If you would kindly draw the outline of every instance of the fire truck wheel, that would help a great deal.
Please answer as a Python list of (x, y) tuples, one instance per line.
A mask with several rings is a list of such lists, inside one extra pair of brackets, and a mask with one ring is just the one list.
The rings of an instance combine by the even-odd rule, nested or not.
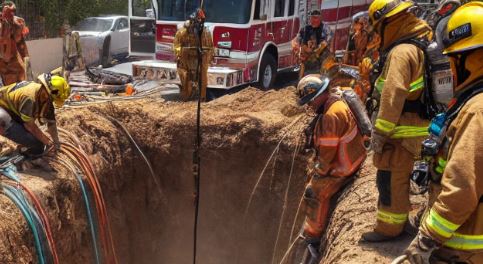
[(277, 71), (277, 63), (273, 55), (266, 53), (263, 57), (260, 65), (259, 72), (259, 80), (257, 86), (259, 88), (262, 90), (269, 90), (272, 86), (275, 80)]

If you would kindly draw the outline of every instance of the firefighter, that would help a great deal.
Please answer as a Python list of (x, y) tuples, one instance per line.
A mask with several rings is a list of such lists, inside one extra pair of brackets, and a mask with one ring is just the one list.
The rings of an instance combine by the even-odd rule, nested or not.
[(298, 55), (300, 63), (300, 68), (299, 77), (300, 79), (308, 73), (317, 73), (322, 72), (321, 66), (322, 62), (320, 58), (321, 54), (330, 43), (330, 30), (321, 21), (321, 13), (317, 9), (309, 13), (310, 19), (310, 24), (301, 29), (297, 37), (292, 42), (292, 48)]
[(198, 9), (175, 35), (174, 44), (174, 50), (177, 61), (177, 68), (181, 83), (180, 91), (182, 99), (186, 101), (193, 97), (193, 85), (198, 85), (198, 33), (201, 27), (203, 29), (201, 38), (202, 50), (201, 79), (202, 83), (200, 96), (202, 101), (206, 101), (206, 92), (208, 81), (208, 69), (214, 54), (214, 48), (211, 34), (208, 28), (204, 28), (205, 14), (202, 9)]
[(318, 253), (321, 237), (326, 227), (331, 199), (352, 177), (356, 173), (366, 157), (366, 149), (363, 143), (363, 137), (358, 127), (357, 122), (346, 101), (342, 100), (341, 89), (336, 87), (329, 90), (329, 79), (322, 81), (318, 76), (310, 75), (305, 77), (300, 81), (297, 90), (300, 98), (299, 105), (308, 104), (317, 115), (306, 130), (307, 138), (306, 147), (315, 150), (315, 154), (311, 159), (309, 167), (310, 181), (305, 190), (303, 204), (306, 216), (301, 234), (298, 240), (298, 245), (291, 254), (292, 263), (300, 263), (300, 259), (296, 259), (299, 253), (308, 249), (311, 254), (311, 260), (303, 263), (314, 263), (319, 257)]
[(25, 38), (29, 31), (25, 25), (25, 21), (21, 18), (15, 16), (16, 6), (12, 1), (5, 1), (2, 5), (2, 13), (0, 19), (0, 75), (2, 79), (3, 85), (7, 85), (25, 80), (26, 76), (25, 61), (27, 61), (29, 56)]
[(368, 24), (368, 20), (364, 13), (359, 13), (354, 16), (352, 24), (352, 32), (349, 39), (346, 54), (344, 58), (344, 63), (346, 64), (358, 66), (364, 57), (369, 41), (370, 34), (367, 30)]
[(85, 69), (85, 65), (84, 60), (82, 54), (82, 50), (80, 42), (80, 37), (78, 32), (72, 32), (70, 25), (66, 21), (63, 26), (64, 35), (63, 44), (63, 77), (68, 80), (71, 72), (77, 67), (81, 70)]
[(446, 32), (444, 53), (449, 56), (452, 70), (455, 77), (455, 100), (449, 107), (446, 113), (435, 118), (430, 126), (431, 136), (428, 140), (435, 138), (440, 144), (435, 146), (435, 155), (432, 162), (431, 179), (434, 184), (440, 184), (439, 192), (431, 193), (429, 209), (424, 216), (418, 234), (409, 246), (405, 252), (408, 259), (412, 264), (435, 263), (466, 263), (470, 264), (483, 263), (483, 142), (480, 137), (483, 126), (483, 51), (483, 2), (474, 1), (459, 7), (448, 21)]
[(408, 213), (410, 209), (409, 192), (409, 183), (414, 161), (420, 157), (421, 148), (420, 143), (428, 133), (429, 118), (425, 117), (426, 113), (426, 108), (421, 99), (424, 88), (424, 51), (412, 44), (402, 43), (406, 40), (413, 38), (423, 40), (428, 40), (432, 38), (431, 28), (408, 10), (415, 5), (412, 1), (404, 0), (374, 0), (369, 7), (369, 16), (371, 25), (381, 38), (380, 48), (382, 52), (380, 63), (384, 63), (381, 74), (376, 81), (376, 92), (380, 94), (379, 111), (376, 118), (372, 138), (372, 145), (374, 152), (374, 164), (378, 170), (376, 179), (379, 195), (376, 226), (374, 230), (363, 234), (362, 239), (368, 242), (379, 242), (389, 240), (397, 237), (401, 234), (408, 219)]
[[(68, 84), (63, 77), (46, 74), (38, 76), (38, 82), (24, 82), (16, 83), (0, 88), (0, 130), (4, 136), (13, 141), (21, 146), (21, 153), (32, 159), (40, 157), (42, 154), (55, 152), (60, 146), (55, 116), (54, 107), (62, 107), (63, 103), (70, 95), (71, 90)], [(47, 131), (51, 138), (44, 134), (41, 129), (37, 126), (36, 121), (42, 124), (47, 124)]]

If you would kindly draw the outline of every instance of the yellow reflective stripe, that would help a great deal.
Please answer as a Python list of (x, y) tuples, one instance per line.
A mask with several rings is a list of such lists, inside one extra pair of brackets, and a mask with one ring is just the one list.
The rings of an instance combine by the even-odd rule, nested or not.
[(429, 214), (426, 218), (426, 225), (432, 230), (441, 236), (446, 238), (450, 238), (453, 234), (459, 227), (459, 225), (455, 224), (439, 215), (435, 210), (431, 209)]
[(382, 132), (390, 134), (395, 128), (396, 126), (397, 125), (393, 123), (382, 119), (377, 119), (375, 124), (375, 128)]
[(410, 88), (409, 92), (411, 93), (419, 90), (424, 88), (424, 77), (422, 76), (415, 81), (410, 84)]
[[(415, 81), (410, 84), (409, 94), (410, 93), (415, 92), (419, 90), (424, 88), (424, 77), (422, 76)], [(382, 93), (384, 86), (386, 80), (384, 78), (380, 77), (376, 80), (375, 85), (375, 87), (379, 93)]]
[(429, 136), (429, 134), (428, 127), (405, 126), (398, 126), (394, 129), (394, 133), (391, 137), (391, 138), (396, 139), (407, 138), (418, 137)]
[(381, 78), (383, 77), (378, 77), (380, 78), (377, 78), (375, 85), (375, 87), (379, 93), (382, 93), (383, 87), (384, 87), (385, 79)]
[(377, 215), (377, 219), (381, 221), (389, 224), (398, 225), (404, 224), (407, 220), (408, 219), (408, 215), (407, 213), (399, 214), (392, 213), (379, 209), (378, 210)]
[(453, 237), (449, 240), (444, 243), (445, 246), (450, 248), (462, 250), (482, 250), (483, 248), (483, 235), (465, 235), (457, 233), (454, 233)]

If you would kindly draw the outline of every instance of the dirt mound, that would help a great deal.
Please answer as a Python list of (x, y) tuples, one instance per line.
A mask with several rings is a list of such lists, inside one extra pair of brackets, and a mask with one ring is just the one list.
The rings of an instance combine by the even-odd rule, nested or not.
[[(299, 151), (303, 141), (302, 132), (310, 118), (305, 109), (297, 106), (294, 87), (275, 91), (262, 92), (252, 88), (203, 104), (202, 115), (201, 190), (198, 254), (198, 263), (278, 263), (300, 226), (301, 217), (294, 219), (306, 181), (305, 171), (306, 157)], [(193, 215), (194, 211), (193, 195), (192, 155), (195, 136), (196, 102), (180, 103), (151, 98), (136, 101), (116, 102), (64, 109), (59, 116), (59, 125), (79, 137), (97, 172), (106, 201), (119, 263), (190, 263), (192, 258)], [(21, 179), (39, 197), (49, 216), (61, 263), (94, 263), (89, 228), (79, 186), (73, 175), (65, 171), (50, 174), (40, 171), (28, 171)], [(327, 236), (326, 263), (371, 263), (387, 260), (399, 251), (392, 248), (377, 251), (357, 244), (358, 233), (371, 226), (375, 208), (375, 188), (373, 172), (370, 165), (343, 195), (332, 219)], [(4, 195), (0, 198), (0, 263), (36, 263), (36, 257), (31, 233), (16, 207)], [(153, 172), (148, 168), (147, 161), (152, 165)], [(371, 249), (375, 254), (367, 254)]]

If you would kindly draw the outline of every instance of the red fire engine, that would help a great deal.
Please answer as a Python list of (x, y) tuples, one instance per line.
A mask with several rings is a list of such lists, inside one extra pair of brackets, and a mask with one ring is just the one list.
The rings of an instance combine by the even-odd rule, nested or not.
[[(322, 11), (323, 21), (328, 24), (335, 34), (333, 40), (336, 49), (345, 49), (352, 15), (366, 9), (371, 0), (214, 0), (204, 0), (204, 8), (206, 12), (206, 27), (212, 32), (215, 49), (215, 59), (209, 70), (208, 88), (229, 89), (243, 84), (254, 83), (264, 89), (270, 88), (278, 72), (296, 70), (296, 61), (291, 52), (291, 41), (297, 34), (306, 21), (307, 12), (318, 9)], [(129, 0), (129, 11), (131, 31), (130, 46), (132, 55), (147, 55), (153, 59), (133, 63), (133, 73), (135, 77), (172, 82), (178, 81), (175, 59), (172, 44), (177, 30), (200, 4), (200, 0), (158, 0), (154, 1), (136, 0)]]

